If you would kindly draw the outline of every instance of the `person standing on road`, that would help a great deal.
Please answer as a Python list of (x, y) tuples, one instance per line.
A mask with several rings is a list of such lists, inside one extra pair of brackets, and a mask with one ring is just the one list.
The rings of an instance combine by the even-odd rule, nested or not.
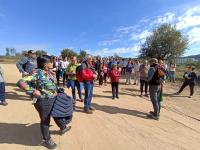
[(136, 60), (134, 66), (134, 85), (139, 85), (140, 79), (140, 75), (139, 71), (140, 67), (140, 64), (138, 60)]
[(67, 58), (68, 57), (64, 58), (63, 62), (62, 60), (61, 63), (62, 76), (63, 80), (63, 87), (65, 87), (66, 83), (67, 76), (66, 71), (68, 67), (69, 63), (67, 59)]
[(7, 106), (8, 104), (5, 99), (5, 87), (4, 74), (3, 70), (0, 65), (0, 104), (4, 106)]
[(145, 85), (145, 96), (148, 97), (148, 92), (147, 94), (148, 90), (148, 80), (147, 82), (149, 67), (147, 59), (146, 61), (145, 59), (142, 65), (141, 65), (139, 70), (140, 74), (140, 89), (141, 95), (140, 95), (142, 98), (143, 94), (143, 89)]
[(150, 111), (150, 114), (147, 116), (153, 119), (158, 120), (160, 116), (160, 111), (161, 107), (160, 100), (161, 87), (161, 83), (163, 82), (162, 80), (164, 76), (164, 74), (160, 68), (159, 63), (158, 65), (158, 60), (154, 58), (152, 58), (150, 62), (150, 68), (148, 72), (149, 89), (150, 97), (153, 107), (154, 111)]

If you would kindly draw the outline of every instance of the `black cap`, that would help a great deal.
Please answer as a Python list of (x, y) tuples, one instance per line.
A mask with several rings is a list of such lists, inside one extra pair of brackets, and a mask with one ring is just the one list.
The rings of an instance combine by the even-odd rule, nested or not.
[(30, 50), (29, 49), (28, 54), (34, 54), (37, 53), (33, 50)]

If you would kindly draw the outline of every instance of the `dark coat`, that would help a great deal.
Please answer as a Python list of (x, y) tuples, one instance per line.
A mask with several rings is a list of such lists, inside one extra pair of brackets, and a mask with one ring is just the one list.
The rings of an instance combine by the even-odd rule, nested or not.
[(73, 112), (73, 101), (72, 97), (69, 96), (64, 93), (59, 93), (54, 103), (51, 114), (54, 117), (65, 117), (72, 116)]

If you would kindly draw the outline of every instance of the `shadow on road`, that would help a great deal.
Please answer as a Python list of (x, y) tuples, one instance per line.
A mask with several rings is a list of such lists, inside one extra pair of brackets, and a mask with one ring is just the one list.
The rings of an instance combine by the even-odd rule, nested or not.
[(6, 99), (15, 100), (29, 101), (31, 101), (31, 100), (30, 96), (22, 95), (20, 95), (16, 92), (6, 92)]
[(38, 146), (42, 143), (41, 142), (40, 126), (38, 123), (32, 124), (24, 124), (6, 123), (0, 123), (0, 144), (8, 143), (9, 144), (17, 144), (29, 146)]
[(133, 116), (142, 118), (147, 119), (148, 119), (147, 115), (149, 114), (136, 110), (131, 110), (123, 108), (115, 107), (116, 106), (112, 106), (100, 105), (95, 103), (93, 104), (92, 104), (96, 109), (97, 110), (105, 112), (111, 114), (124, 114)]

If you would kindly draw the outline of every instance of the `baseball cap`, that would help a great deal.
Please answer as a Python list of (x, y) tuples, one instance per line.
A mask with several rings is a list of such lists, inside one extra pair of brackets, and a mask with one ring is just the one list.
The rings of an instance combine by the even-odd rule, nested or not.
[(34, 54), (37, 53), (33, 50), (30, 50), (29, 49), (28, 54)]

